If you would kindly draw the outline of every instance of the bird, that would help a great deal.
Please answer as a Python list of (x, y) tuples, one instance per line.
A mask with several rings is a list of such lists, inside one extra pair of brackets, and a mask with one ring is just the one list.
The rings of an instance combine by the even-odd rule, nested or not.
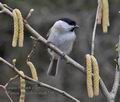
[[(72, 50), (73, 46), (74, 43), (76, 38), (75, 29), (78, 28), (79, 28), (79, 27), (74, 20), (72, 20), (68, 18), (60, 18), (62, 19), (58, 19), (53, 25), (50, 29), (47, 35), (48, 39), (47, 37), (47, 42), (50, 43), (51, 43), (58, 48), (65, 54), (69, 55)], [(59, 55), (50, 49), (48, 47), (48, 52), (51, 56), (51, 61), (48, 68), (47, 74), (51, 76), (56, 76), (61, 58)]]

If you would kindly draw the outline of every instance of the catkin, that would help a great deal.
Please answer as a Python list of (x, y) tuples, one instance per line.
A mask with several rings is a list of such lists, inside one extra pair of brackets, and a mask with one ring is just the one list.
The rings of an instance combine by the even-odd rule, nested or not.
[(19, 38), (18, 45), (19, 47), (23, 47), (24, 37), (24, 29), (23, 18), (21, 13), (19, 9), (16, 9), (16, 11), (18, 18), (18, 20), (19, 24), (18, 22), (19, 28)]
[(19, 33), (19, 29), (18, 22), (18, 17), (16, 13), (16, 9), (13, 10), (13, 14), (14, 26), (14, 33), (12, 43), (12, 47), (16, 47)]
[(99, 74), (99, 70), (98, 63), (96, 59), (92, 54), (91, 57), (93, 67), (93, 71), (94, 75), (93, 77), (94, 89), (94, 95), (97, 96), (99, 95), (99, 78), (100, 80)]
[[(20, 97), (19, 102), (24, 102), (25, 98), (25, 85), (26, 87), (25, 78), (24, 80), (21, 76), (20, 78)], [(20, 71), (20, 73), (23, 77), (24, 75), (23, 71)]]
[(38, 80), (37, 72), (35, 67), (32, 62), (28, 61), (27, 64), (28, 65), (30, 69), (32, 74), (32, 78), (36, 80)]
[(16, 63), (16, 59), (13, 59), (12, 61), (15, 66)]
[(104, 33), (108, 32), (108, 26), (110, 25), (109, 22), (109, 7), (108, 0), (101, 0), (102, 2), (102, 7), (103, 5), (102, 9), (102, 13), (103, 17), (102, 18), (102, 22), (103, 32), (106, 32)]
[(14, 9), (13, 12), (14, 28), (14, 33), (12, 42), (12, 46), (15, 47), (16, 47), (17, 43), (18, 40), (18, 45), (19, 47), (23, 47), (24, 37), (24, 29), (23, 18), (21, 13), (19, 9)]
[(93, 97), (93, 93), (92, 80), (92, 68), (91, 57), (88, 53), (86, 56), (86, 64), (87, 78), (87, 88), (88, 96), (92, 98)]
[(98, 0), (98, 5), (99, 5), (97, 18), (97, 24), (101, 24), (102, 18), (102, 4), (101, 0)]

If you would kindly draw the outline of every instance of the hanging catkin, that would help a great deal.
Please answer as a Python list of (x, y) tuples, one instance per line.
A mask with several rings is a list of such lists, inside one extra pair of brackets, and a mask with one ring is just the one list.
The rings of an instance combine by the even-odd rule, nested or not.
[(108, 0), (101, 0), (102, 2), (102, 15), (103, 15), (102, 19), (102, 23), (103, 31), (104, 33), (108, 32), (108, 26), (110, 25), (109, 22), (109, 7)]
[(17, 45), (17, 43), (19, 32), (18, 19), (18, 17), (16, 13), (16, 9), (13, 10), (13, 14), (14, 26), (14, 33), (12, 43), (12, 47), (16, 47)]
[(36, 80), (38, 80), (37, 72), (35, 67), (32, 62), (28, 61), (27, 64), (28, 65), (30, 69), (32, 74), (32, 78)]
[(92, 79), (92, 68), (91, 57), (88, 53), (86, 56), (86, 65), (87, 79), (87, 88), (88, 96), (92, 98), (93, 96), (93, 92)]
[(108, 0), (98, 0), (98, 9), (97, 20), (97, 24), (102, 24), (102, 28), (104, 33), (107, 33), (108, 32), (108, 28), (110, 24), (109, 23), (109, 5)]
[(17, 42), (18, 40), (18, 45), (19, 47), (23, 47), (24, 37), (24, 29), (23, 18), (21, 13), (19, 9), (14, 9), (13, 12), (14, 28), (14, 33), (13, 37), (12, 46), (15, 47), (17, 46)]
[[(20, 78), (20, 97), (19, 102), (24, 102), (25, 98), (25, 85), (26, 87), (25, 78), (24, 80), (21, 76)], [(24, 76), (24, 72), (22, 71), (20, 71), (20, 73), (23, 77)]]
[(21, 13), (19, 9), (16, 9), (16, 11), (18, 18), (18, 20), (19, 24), (18, 22), (19, 26), (19, 38), (18, 45), (19, 47), (23, 47), (24, 37), (24, 29), (23, 18)]
[(99, 70), (98, 63), (96, 59), (92, 54), (91, 57), (93, 68), (93, 72), (94, 76), (93, 76), (94, 90), (94, 95), (97, 96), (99, 95), (99, 78), (100, 80), (99, 74)]

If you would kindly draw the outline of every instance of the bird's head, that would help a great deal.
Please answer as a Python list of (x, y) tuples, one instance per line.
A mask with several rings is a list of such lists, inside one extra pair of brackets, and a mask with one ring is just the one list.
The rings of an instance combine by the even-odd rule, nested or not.
[(57, 20), (53, 26), (54, 29), (61, 32), (73, 32), (76, 28), (80, 28), (79, 27), (76, 23), (76, 22), (68, 18), (62, 18), (58, 20), (58, 22)]

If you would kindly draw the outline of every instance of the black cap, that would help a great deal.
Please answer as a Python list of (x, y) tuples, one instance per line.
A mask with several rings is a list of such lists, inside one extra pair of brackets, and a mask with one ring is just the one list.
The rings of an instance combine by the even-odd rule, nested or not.
[(69, 24), (70, 25), (71, 25), (75, 26), (76, 24), (76, 22), (68, 18), (60, 18), (62, 19), (58, 19), (65, 22)]

